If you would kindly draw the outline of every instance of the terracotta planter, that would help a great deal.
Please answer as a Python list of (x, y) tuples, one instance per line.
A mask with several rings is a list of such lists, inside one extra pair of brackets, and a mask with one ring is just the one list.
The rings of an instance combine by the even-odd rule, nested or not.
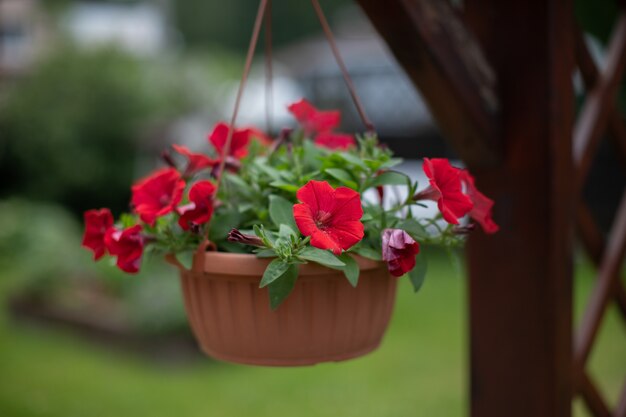
[(258, 259), (253, 255), (212, 252), (199, 252), (194, 259), (192, 271), (181, 269), (181, 280), (188, 317), (193, 331), (203, 351), (211, 357), (230, 362), (271, 366), (294, 366), (315, 364), (321, 362), (346, 360), (366, 354), (379, 346), (390, 319), (394, 305), (397, 279), (390, 276), (384, 264), (357, 257), (361, 270), (359, 284), (354, 289), (341, 272), (310, 263), (300, 266), (300, 274), (293, 292), (275, 312), (270, 309), (267, 288), (259, 289), (259, 282), (269, 260)]

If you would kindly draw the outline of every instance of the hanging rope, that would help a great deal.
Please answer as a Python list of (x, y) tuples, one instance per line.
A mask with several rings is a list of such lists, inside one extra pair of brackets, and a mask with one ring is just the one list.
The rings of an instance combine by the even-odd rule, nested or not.
[(230, 122), (227, 138), (223, 151), (223, 155), (217, 173), (217, 177), (215, 194), (217, 194), (221, 184), (222, 176), (226, 163), (226, 159), (230, 153), (231, 143), (243, 93), (245, 88), (251, 67), (254, 54), (258, 40), (261, 27), (267, 6), (269, 0), (261, 0), (259, 6), (253, 29), (252, 35), (247, 53), (244, 69), (238, 90), (232, 115)]
[[(236, 97), (227, 137), (223, 150), (223, 154), (216, 175), (216, 182), (215, 195), (217, 195), (222, 182), (222, 178), (228, 156), (230, 152), (232, 140), (242, 98), (248, 79), (262, 24), (265, 20), (266, 78), (266, 120), (268, 132), (272, 129), (273, 92), (272, 87), (273, 74), (272, 65), (272, 44), (271, 11), (268, 11), (268, 4), (271, 8), (271, 0), (261, 0), (258, 9), (247, 53), (243, 72)], [(326, 18), (322, 10), (318, 0), (311, 0), (314, 8), (337, 63), (340, 68), (347, 87), (361, 119), (367, 130), (371, 132), (375, 131), (374, 125), (367, 116), (356, 91), (354, 85), (338, 49), (333, 35)], [(207, 227), (204, 240), (199, 249), (205, 249), (210, 246), (215, 246), (209, 239), (209, 228)]]
[(346, 66), (341, 56), (337, 46), (332, 32), (318, 0), (311, 0), (311, 1), (332, 51), (336, 61), (342, 72), (344, 80), (357, 110), (362, 121), (368, 131), (372, 132), (376, 131), (373, 124), (366, 114), (363, 106), (359, 98)]
[[(241, 102), (251, 67), (254, 54), (258, 41), (260, 31), (266, 11), (267, 5), (269, 0), (261, 0), (259, 6), (256, 17), (250, 42), (247, 53), (243, 72), (239, 86), (229, 127), (227, 138), (223, 150), (222, 157), (216, 175), (216, 184), (214, 194), (216, 197), (220, 188), (227, 159), (230, 153), (231, 145), (236, 122)], [(201, 251), (211, 247), (215, 248), (215, 244), (210, 241), (209, 236), (210, 228), (207, 226), (204, 240), (197, 249)]]
[(265, 15), (265, 67), (266, 83), (265, 96), (266, 130), (268, 134), (271, 134), (273, 130), (273, 65), (272, 52), (272, 0), (268, 0), (267, 9)]

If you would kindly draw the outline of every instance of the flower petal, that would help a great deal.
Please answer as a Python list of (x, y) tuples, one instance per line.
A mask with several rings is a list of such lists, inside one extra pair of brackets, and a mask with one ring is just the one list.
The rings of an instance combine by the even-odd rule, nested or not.
[(296, 197), (303, 203), (307, 204), (311, 208), (312, 212), (324, 211), (330, 214), (335, 206), (334, 195), (335, 190), (325, 181), (321, 181), (311, 180), (297, 191)]
[(478, 190), (475, 185), (474, 179), (467, 170), (463, 170), (461, 175), (462, 179), (466, 186), (466, 190), (467, 194), (473, 203), (473, 207), (470, 212), (469, 215), (480, 224), (484, 231), (489, 234), (495, 233), (499, 230), (499, 226), (493, 221), (492, 216), (494, 201), (487, 197)]
[(89, 210), (84, 213), (85, 229), (82, 244), (82, 246), (92, 250), (94, 254), (94, 260), (100, 259), (106, 252), (106, 246), (104, 240), (107, 230), (111, 228), (114, 222), (113, 217), (109, 209), (104, 208), (99, 210)]
[(334, 192), (333, 196), (334, 202), (334, 206), (331, 211), (332, 216), (331, 223), (334, 226), (346, 221), (359, 220), (363, 217), (363, 211), (359, 193), (347, 187), (338, 187)]
[(471, 199), (462, 192), (461, 174), (461, 170), (450, 165), (449, 161), (444, 158), (434, 158), (432, 159), (424, 158), (423, 169), (429, 180), (432, 191), (433, 189), (432, 197), (436, 199), (437, 193), (433, 191), (439, 191), (438, 207), (446, 221), (452, 224), (458, 224), (458, 219), (467, 214), (472, 208), (473, 204)]
[(156, 171), (149, 176), (137, 182), (132, 188), (132, 204), (135, 211), (139, 214), (142, 221), (153, 226), (156, 218), (162, 216), (171, 212), (180, 201), (185, 187), (185, 182), (175, 168), (165, 168)]
[(314, 143), (319, 146), (333, 150), (345, 150), (356, 147), (356, 142), (353, 136), (349, 134), (336, 133), (328, 132), (322, 132), (317, 135), (314, 140)]
[(317, 109), (309, 102), (305, 99), (301, 99), (301, 100), (288, 106), (288, 110), (293, 114), (296, 119), (301, 125), (307, 134), (326, 132), (330, 131), (339, 125), (341, 118), (340, 112), (335, 110), (331, 111), (321, 111)]

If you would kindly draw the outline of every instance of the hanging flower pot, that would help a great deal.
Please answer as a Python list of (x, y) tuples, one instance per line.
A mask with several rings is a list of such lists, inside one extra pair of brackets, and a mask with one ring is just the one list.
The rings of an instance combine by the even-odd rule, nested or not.
[(259, 365), (281, 366), (308, 365), (329, 361), (338, 361), (360, 356), (377, 348), (389, 323), (394, 303), (397, 279), (389, 275), (385, 264), (360, 257), (355, 257), (360, 269), (359, 285), (352, 287), (342, 272), (311, 263), (301, 266), (296, 283), (288, 299), (276, 310), (271, 309), (267, 288), (259, 289), (259, 282), (270, 261), (258, 258), (253, 255), (212, 252), (203, 252), (196, 255), (196, 267), (192, 270), (181, 269), (180, 273), (186, 309), (193, 331), (203, 351), (211, 357), (231, 362)]
[[(447, 159), (424, 159), (423, 167), (430, 184), (420, 189), (414, 180), (392, 168), (402, 162), (381, 144), (358, 99), (316, 0), (314, 4), (368, 132), (355, 135), (338, 132), (341, 114), (337, 111), (319, 110), (304, 99), (287, 106), (300, 128), (283, 130), (277, 139), (269, 138), (256, 127), (235, 128), (235, 122), (267, 0), (261, 1), (231, 124), (219, 122), (208, 136), (209, 152), (194, 152), (177, 144), (163, 154), (167, 165), (137, 182), (132, 188), (132, 213), (122, 215), (116, 224), (109, 209), (86, 211), (83, 245), (93, 251), (96, 260), (108, 253), (116, 258), (117, 267), (131, 274), (139, 271), (145, 251), (160, 254), (179, 268), (188, 320), (201, 347), (208, 355), (227, 361), (261, 365), (303, 365), (353, 358), (374, 350), (380, 343), (392, 313), (397, 279), (406, 275), (417, 292), (424, 280), (426, 260), (420, 252), (420, 244), (460, 245), (474, 223), (461, 223), (466, 215), (479, 223), (487, 234), (498, 230), (491, 217), (492, 201), (477, 190), (470, 172), (452, 166)], [(433, 218), (421, 214), (424, 200), (436, 201), (440, 213)], [(389, 203), (384, 194), (389, 187), (403, 188)]]

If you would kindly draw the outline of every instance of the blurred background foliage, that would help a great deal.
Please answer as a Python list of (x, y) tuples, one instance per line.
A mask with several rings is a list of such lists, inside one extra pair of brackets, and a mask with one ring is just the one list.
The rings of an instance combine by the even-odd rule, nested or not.
[[(145, 135), (150, 124), (175, 116), (185, 109), (184, 92), (176, 82), (177, 78), (174, 74), (160, 74), (148, 63), (143, 63), (113, 48), (82, 50), (65, 45), (46, 56), (30, 75), (9, 92), (0, 114), (0, 129), (2, 136), (0, 147), (0, 174), (4, 179), (0, 192), (4, 195), (19, 195), (36, 200), (55, 201), (78, 214), (89, 208), (110, 204), (115, 211), (126, 210), (141, 133)], [(165, 78), (169, 83), (159, 82)], [(159, 65), (156, 69), (164, 71)]]

